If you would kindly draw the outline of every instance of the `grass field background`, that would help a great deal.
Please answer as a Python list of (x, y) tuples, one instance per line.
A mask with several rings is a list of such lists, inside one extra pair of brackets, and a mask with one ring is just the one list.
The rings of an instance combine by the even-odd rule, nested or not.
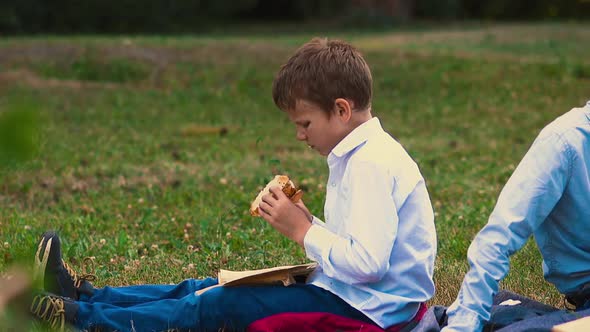
[[(439, 249), (436, 267), (437, 292), (432, 302), (448, 306), (456, 295), (467, 266), (465, 254), (472, 237), (485, 224), (502, 187), (542, 127), (556, 117), (590, 98), (590, 28), (589, 24), (555, 23), (547, 24), (476, 25), (364, 32), (274, 32), (167, 37), (53, 37), (4, 38), (0, 39), (0, 116), (22, 108), (33, 109), (40, 131), (35, 135), (37, 149), (31, 161), (17, 165), (4, 165), (0, 170), (0, 272), (19, 262), (30, 264), (39, 235), (46, 229), (60, 230), (66, 260), (79, 270), (84, 257), (94, 258), (98, 286), (177, 282), (185, 278), (211, 276), (219, 269), (248, 269), (307, 262), (302, 249), (280, 235), (260, 219), (248, 215), (249, 202), (274, 174), (287, 173), (305, 190), (304, 201), (315, 215), (322, 216), (327, 167), (324, 159), (296, 140), (288, 118), (272, 104), (271, 83), (277, 69), (298, 46), (315, 36), (346, 39), (362, 51), (372, 69), (374, 80), (373, 111), (390, 133), (400, 141), (418, 163), (425, 178), (435, 210)], [(542, 279), (541, 259), (532, 241), (511, 260), (511, 272), (501, 286), (545, 302), (561, 305), (561, 296)]]

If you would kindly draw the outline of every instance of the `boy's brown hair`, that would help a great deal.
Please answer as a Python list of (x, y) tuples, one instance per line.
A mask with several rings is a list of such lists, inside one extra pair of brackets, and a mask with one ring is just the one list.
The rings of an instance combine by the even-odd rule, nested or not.
[(274, 103), (281, 109), (286, 110), (293, 109), (297, 100), (305, 100), (315, 103), (323, 110), (329, 113), (332, 109), (337, 98), (342, 98), (352, 101), (354, 110), (365, 110), (371, 107), (372, 89), (372, 78), (370, 69), (360, 53), (352, 46), (344, 42), (336, 40), (329, 41), (325, 38), (314, 38), (299, 48), (291, 58), (282, 66), (274, 80), (272, 91)]

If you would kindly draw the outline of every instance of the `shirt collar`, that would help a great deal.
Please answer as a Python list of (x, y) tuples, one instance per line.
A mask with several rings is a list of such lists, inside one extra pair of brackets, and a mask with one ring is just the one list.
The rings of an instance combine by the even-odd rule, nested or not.
[(375, 133), (383, 130), (379, 120), (377, 117), (374, 117), (369, 120), (363, 123), (357, 127), (352, 131), (333, 148), (329, 156), (341, 157), (347, 153), (351, 151), (363, 143), (368, 140), (369, 137)]

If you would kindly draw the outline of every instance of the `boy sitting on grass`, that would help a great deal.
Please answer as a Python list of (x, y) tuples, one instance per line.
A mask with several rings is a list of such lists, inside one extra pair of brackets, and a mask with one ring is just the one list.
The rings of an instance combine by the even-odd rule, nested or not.
[(311, 214), (302, 202), (293, 204), (277, 186), (259, 204), (260, 215), (274, 228), (303, 247), (308, 257), (318, 263), (318, 267), (305, 283), (297, 283), (290, 286), (256, 286), (216, 287), (197, 296), (194, 292), (217, 283), (215, 279), (187, 280), (177, 285), (144, 285), (96, 289), (84, 278), (78, 277), (62, 263), (58, 236), (51, 232), (44, 235), (39, 246), (38, 256), (45, 274), (46, 289), (54, 294), (39, 294), (33, 303), (32, 312), (42, 319), (58, 324), (67, 323), (82, 329), (100, 328), (104, 330), (133, 331), (158, 331), (172, 329), (197, 331), (244, 330), (254, 322), (281, 313), (327, 313), (342, 316), (384, 328), (398, 328), (418, 319), (426, 301), (434, 295), (433, 273), (436, 250), (436, 238), (432, 207), (424, 180), (416, 164), (398, 142), (385, 132), (371, 111), (372, 77), (368, 65), (358, 51), (344, 42), (314, 39), (300, 47), (278, 73), (273, 84), (273, 97), (277, 106), (286, 113), (296, 129), (296, 138), (327, 158), (329, 172), (323, 222)]

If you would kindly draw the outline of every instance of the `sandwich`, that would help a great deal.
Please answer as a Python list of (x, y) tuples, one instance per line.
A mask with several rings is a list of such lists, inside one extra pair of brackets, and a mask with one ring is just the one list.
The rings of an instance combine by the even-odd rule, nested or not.
[(262, 201), (262, 197), (270, 192), (270, 188), (277, 186), (280, 187), (287, 197), (294, 203), (298, 202), (301, 199), (303, 192), (295, 187), (294, 183), (290, 180), (288, 176), (284, 175), (276, 175), (264, 188), (257, 196), (255, 200), (251, 203), (250, 210), (250, 214), (253, 216), (260, 216), (259, 209), (259, 205)]

